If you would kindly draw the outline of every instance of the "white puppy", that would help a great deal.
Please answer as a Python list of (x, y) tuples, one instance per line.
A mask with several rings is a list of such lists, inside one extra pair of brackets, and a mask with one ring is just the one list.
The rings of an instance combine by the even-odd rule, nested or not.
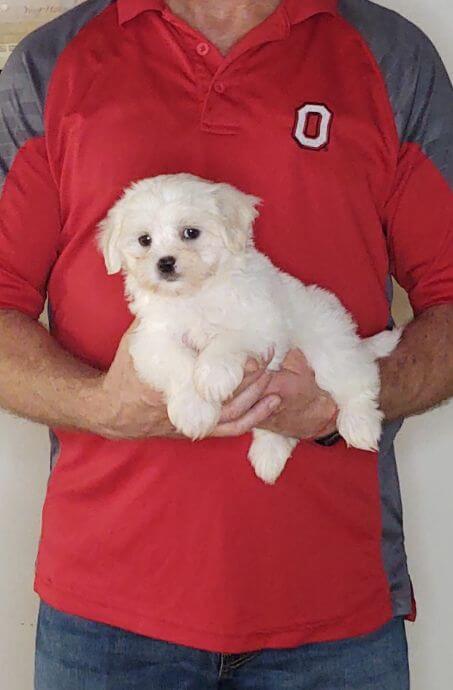
[[(243, 368), (248, 356), (265, 357), (272, 346), (276, 352), (269, 368), (277, 370), (289, 348), (300, 348), (315, 372), (317, 384), (332, 395), (339, 408), (337, 423), (339, 432), (349, 445), (368, 450), (377, 449), (381, 428), (382, 414), (378, 408), (380, 382), (376, 358), (388, 355), (396, 347), (400, 331), (386, 331), (372, 338), (360, 341), (354, 322), (335, 295), (315, 286), (307, 286), (274, 266), (269, 259), (253, 247), (252, 230), (259, 199), (241, 192), (229, 185), (213, 183), (188, 174), (158, 176), (133, 183), (100, 224), (99, 242), (109, 274), (123, 270), (130, 309), (139, 318), (139, 326), (131, 337), (131, 353), (140, 379), (165, 394), (170, 419), (177, 429), (194, 440), (208, 435), (218, 421), (222, 403), (233, 393), (243, 378)], [(263, 430), (254, 430), (249, 457), (257, 475), (267, 483), (275, 483), (298, 440)]]

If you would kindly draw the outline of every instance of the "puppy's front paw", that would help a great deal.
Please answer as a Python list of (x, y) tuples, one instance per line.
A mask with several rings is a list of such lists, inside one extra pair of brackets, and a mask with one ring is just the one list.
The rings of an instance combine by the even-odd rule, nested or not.
[(177, 430), (193, 440), (200, 439), (208, 435), (215, 427), (220, 416), (221, 405), (209, 402), (200, 397), (195, 390), (187, 389), (179, 392), (169, 398), (167, 406), (168, 417)]
[(205, 400), (218, 403), (222, 402), (232, 395), (241, 382), (243, 377), (244, 371), (243, 369), (245, 357), (237, 356), (212, 356), (202, 353), (199, 357), (195, 367), (194, 376), (194, 382), (198, 392)]
[(299, 440), (286, 437), (267, 431), (254, 429), (253, 434), (253, 440), (248, 453), (248, 457), (258, 477), (268, 484), (274, 484), (282, 472), (294, 448), (297, 444)]
[(378, 409), (375, 400), (365, 399), (352, 401), (341, 407), (337, 421), (337, 427), (340, 434), (348, 446), (352, 446), (362, 450), (373, 451), (378, 450), (382, 427), (383, 413)]

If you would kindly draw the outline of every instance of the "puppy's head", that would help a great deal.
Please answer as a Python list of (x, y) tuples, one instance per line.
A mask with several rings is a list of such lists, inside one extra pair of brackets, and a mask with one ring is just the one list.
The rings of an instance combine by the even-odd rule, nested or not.
[(127, 273), (133, 275), (140, 287), (168, 294), (187, 294), (199, 288), (206, 279), (214, 275), (232, 256), (244, 252), (252, 237), (253, 222), (258, 214), (256, 209), (259, 199), (241, 192), (228, 184), (210, 182), (188, 174), (160, 176), (139, 181), (131, 185), (99, 225), (99, 244), (103, 253), (108, 273), (116, 273), (122, 269)]

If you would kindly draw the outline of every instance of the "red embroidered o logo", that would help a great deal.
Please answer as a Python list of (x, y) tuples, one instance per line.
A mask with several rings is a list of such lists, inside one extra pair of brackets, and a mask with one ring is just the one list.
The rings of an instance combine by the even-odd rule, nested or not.
[(319, 150), (327, 146), (330, 140), (330, 133), (333, 114), (325, 105), (308, 103), (297, 109), (295, 125), (293, 132), (294, 137), (301, 147), (315, 150)]

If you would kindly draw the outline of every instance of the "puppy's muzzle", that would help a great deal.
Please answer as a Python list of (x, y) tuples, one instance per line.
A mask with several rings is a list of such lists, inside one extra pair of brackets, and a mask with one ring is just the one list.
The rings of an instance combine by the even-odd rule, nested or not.
[(176, 277), (175, 269), (176, 265), (176, 258), (172, 256), (166, 256), (159, 259), (157, 263), (157, 267), (159, 272), (162, 277), (168, 280), (175, 279)]

